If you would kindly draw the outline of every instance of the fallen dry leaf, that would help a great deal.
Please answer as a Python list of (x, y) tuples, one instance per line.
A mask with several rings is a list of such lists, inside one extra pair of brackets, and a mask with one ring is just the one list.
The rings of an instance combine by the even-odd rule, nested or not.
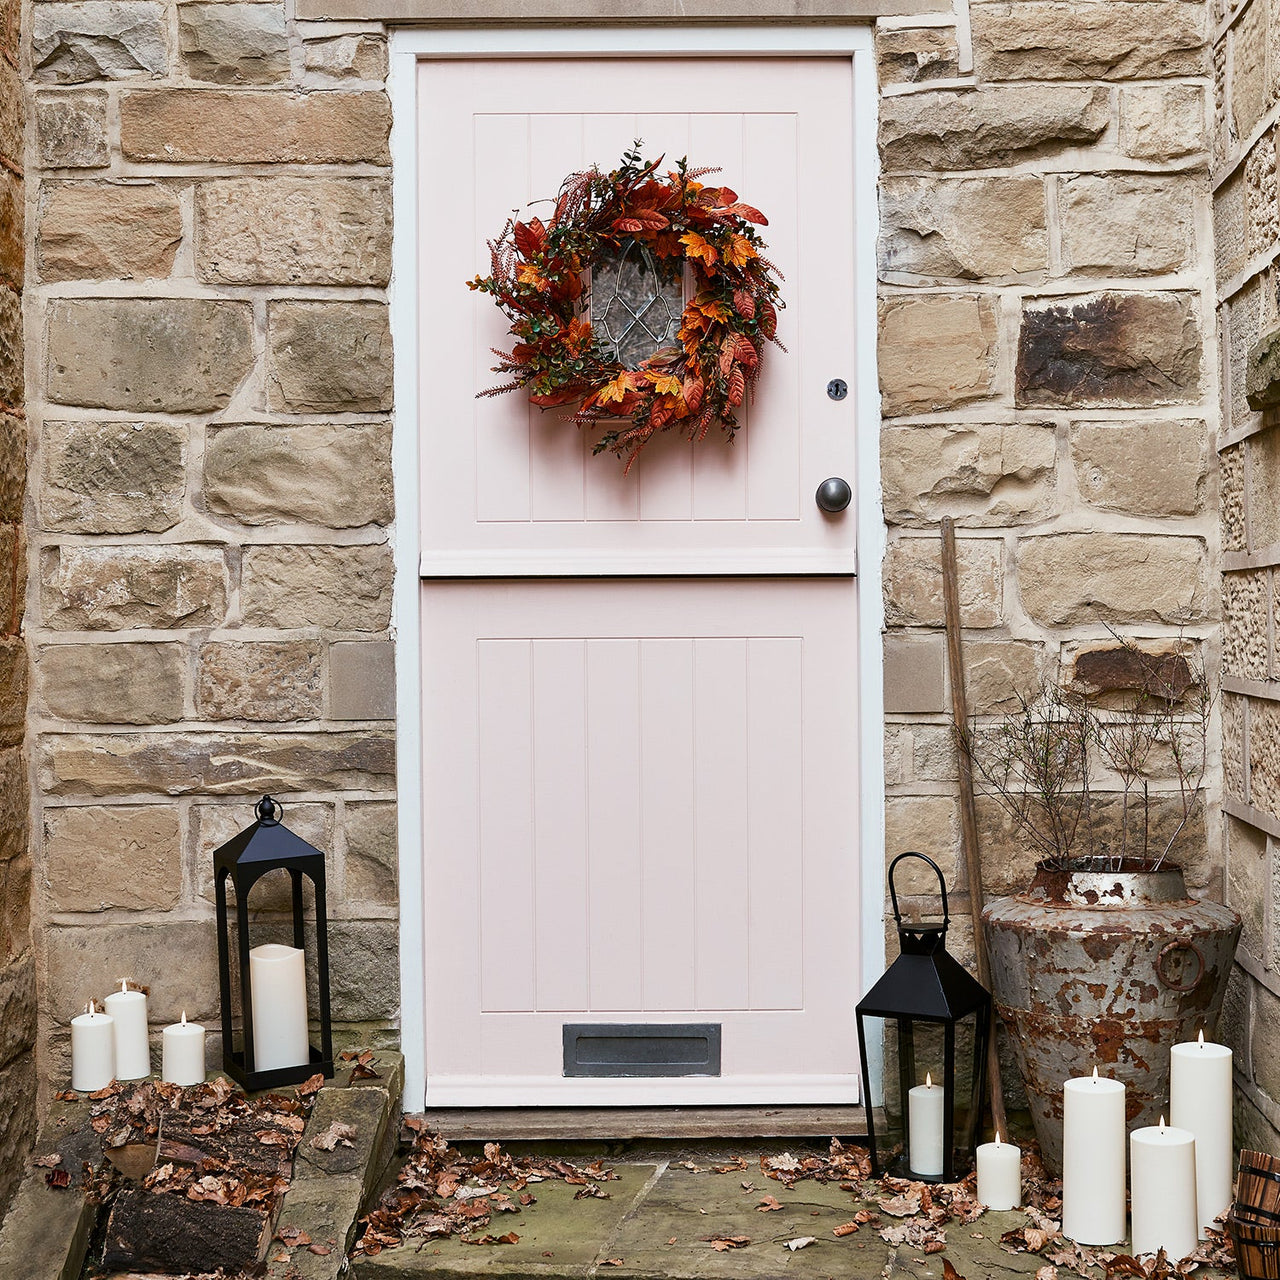
[(943, 1274), (944, 1280), (965, 1280), (965, 1277), (961, 1276), (948, 1259), (943, 1259)]
[(71, 1176), (68, 1170), (57, 1168), (46, 1173), (45, 1180), (50, 1187), (57, 1189), (64, 1189), (70, 1185)]
[(904, 1194), (887, 1199), (878, 1200), (877, 1203), (880, 1210), (892, 1216), (902, 1218), (913, 1216), (920, 1212), (922, 1205), (922, 1198), (920, 1194), (908, 1195)]
[(299, 1086), (298, 1091), (300, 1097), (308, 1097), (318, 1092), (323, 1087), (324, 1081), (324, 1076), (320, 1073), (315, 1073)]
[(859, 1230), (859, 1224), (854, 1221), (849, 1221), (838, 1226), (833, 1229), (833, 1235), (837, 1237), (843, 1237), (855, 1233)]
[(624, 1262), (623, 1258), (618, 1257), (606, 1259), (600, 1264), (606, 1266), (621, 1266)]
[(356, 1135), (356, 1127), (334, 1119), (325, 1130), (311, 1139), (309, 1144), (314, 1148), (325, 1151), (334, 1151), (339, 1144), (346, 1147), (354, 1147), (353, 1139)]
[(312, 1243), (311, 1238), (303, 1229), (292, 1226), (285, 1226), (276, 1231), (274, 1238), (279, 1240), (290, 1248)]
[(32, 1161), (33, 1165), (38, 1167), (42, 1167), (47, 1169), (57, 1167), (62, 1161), (62, 1154), (52, 1153), (43, 1156), (37, 1157)]
[(1056, 1266), (1052, 1265), (1047, 1265), (1039, 1268), (1035, 1274), (1034, 1280), (1058, 1280), (1058, 1270)]
[(802, 1236), (784, 1242), (784, 1247), (793, 1252), (806, 1247), (817, 1242), (817, 1238), (812, 1236)]
[(308, 1252), (318, 1256), (327, 1256), (331, 1254), (332, 1250), (329, 1246), (320, 1244), (312, 1244), (308, 1246)]
[(710, 1243), (715, 1250), (719, 1252), (746, 1247), (751, 1243), (750, 1238), (745, 1236), (734, 1236), (715, 1235), (702, 1238), (704, 1241)]
[(765, 1196), (758, 1204), (756, 1208), (758, 1212), (767, 1212), (780, 1210), (784, 1207), (774, 1196)]

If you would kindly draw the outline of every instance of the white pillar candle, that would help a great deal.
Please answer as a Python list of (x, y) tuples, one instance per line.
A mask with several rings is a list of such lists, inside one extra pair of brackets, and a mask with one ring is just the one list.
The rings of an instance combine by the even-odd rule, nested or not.
[(250, 970), (255, 1070), (261, 1071), (306, 1064), (310, 1059), (306, 994), (304, 953), (301, 949), (277, 944), (263, 944), (250, 951)]
[(121, 990), (108, 996), (105, 1001), (105, 1010), (114, 1020), (116, 1079), (131, 1080), (147, 1077), (151, 1074), (150, 1052), (148, 1039), (147, 1002), (145, 994), (141, 991), (128, 989), (127, 981), (122, 981)]
[(1092, 1076), (1068, 1079), (1064, 1084), (1063, 1185), (1062, 1233), (1075, 1242), (1092, 1245), (1109, 1245), (1122, 1242), (1126, 1233), (1125, 1192), (1125, 1086), (1120, 1082), (1098, 1076), (1096, 1066)]
[(913, 1087), (909, 1092), (909, 1170), (917, 1175), (940, 1176), (944, 1168), (944, 1088), (932, 1084), (931, 1075), (927, 1074), (925, 1084)]
[(94, 1003), (90, 1001), (87, 1012), (71, 1020), (72, 1054), (72, 1088), (78, 1092), (93, 1092), (110, 1084), (115, 1077), (114, 1036), (114, 1018), (95, 1009)]
[(1206, 1229), (1215, 1226), (1215, 1219), (1229, 1208), (1233, 1198), (1232, 1051), (1225, 1046), (1205, 1041), (1202, 1031), (1197, 1041), (1178, 1044), (1171, 1049), (1170, 1124), (1191, 1132), (1195, 1139), (1196, 1184), (1199, 1238), (1207, 1238)]
[(1171, 1263), (1179, 1261), (1194, 1251), (1197, 1245), (1196, 1176), (1195, 1137), (1190, 1131), (1166, 1125), (1162, 1116), (1159, 1125), (1136, 1129), (1130, 1137), (1132, 1234), (1131, 1253), (1135, 1256), (1154, 1253), (1163, 1247)]
[(997, 1130), (994, 1142), (979, 1145), (976, 1152), (977, 1196), (979, 1202), (993, 1210), (1011, 1210), (1021, 1203), (1020, 1147), (1002, 1142)]
[(164, 1028), (162, 1046), (162, 1079), (167, 1082), (184, 1086), (202, 1083), (205, 1078), (205, 1029), (200, 1024), (188, 1023), (184, 1010), (179, 1024), (172, 1024)]

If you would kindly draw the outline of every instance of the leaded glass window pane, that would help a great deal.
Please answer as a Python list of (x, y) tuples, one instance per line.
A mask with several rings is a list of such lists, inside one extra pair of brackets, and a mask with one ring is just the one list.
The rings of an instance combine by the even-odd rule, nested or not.
[(655, 259), (648, 249), (634, 239), (627, 239), (617, 251), (606, 251), (593, 262), (590, 304), (590, 316), (595, 338), (623, 367), (634, 368), (659, 349), (675, 342), (683, 305), (683, 272), (679, 260)]

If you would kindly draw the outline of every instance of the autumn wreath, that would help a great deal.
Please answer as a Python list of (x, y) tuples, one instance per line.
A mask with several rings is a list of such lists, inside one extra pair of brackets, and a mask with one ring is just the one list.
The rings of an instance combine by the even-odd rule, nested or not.
[[(644, 162), (637, 143), (611, 173), (593, 167), (565, 178), (549, 219), (509, 220), (498, 238), (490, 242), (491, 275), (468, 282), (471, 289), (490, 294), (510, 320), (515, 344), (509, 353), (494, 349), (501, 362), (492, 370), (511, 380), (481, 393), (482, 397), (527, 388), (531, 402), (544, 408), (578, 404), (572, 421), (583, 427), (627, 419), (606, 429), (593, 449), (626, 455), (628, 469), (645, 445), (660, 431), (678, 428), (691, 440), (701, 440), (717, 422), (731, 441), (739, 424), (734, 414), (759, 376), (765, 342), (777, 343), (780, 273), (760, 252), (766, 247), (755, 228), (768, 220), (729, 188), (706, 186), (698, 180), (716, 169), (690, 169), (684, 159), (663, 176), (656, 171), (663, 160)], [(692, 277), (691, 295), (681, 311), (674, 345), (663, 345), (630, 367), (607, 337), (594, 332), (588, 305), (590, 271), (606, 257), (623, 253), (634, 243), (644, 258)]]

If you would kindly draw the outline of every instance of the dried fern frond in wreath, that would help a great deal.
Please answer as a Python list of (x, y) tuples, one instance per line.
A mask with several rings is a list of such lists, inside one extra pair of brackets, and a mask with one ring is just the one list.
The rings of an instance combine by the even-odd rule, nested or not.
[[(481, 393), (482, 397), (526, 389), (532, 403), (544, 408), (578, 405), (572, 421), (583, 427), (605, 426), (593, 452), (611, 451), (626, 458), (628, 468), (657, 432), (677, 429), (691, 440), (702, 440), (717, 423), (731, 441), (739, 425), (735, 414), (759, 377), (766, 342), (777, 344), (780, 271), (761, 254), (766, 246), (756, 229), (768, 220), (729, 188), (706, 186), (699, 180), (716, 169), (690, 169), (683, 159), (667, 174), (657, 174), (662, 160), (644, 161), (637, 142), (608, 174), (595, 167), (565, 178), (549, 219), (509, 220), (498, 238), (490, 242), (491, 274), (469, 281), (469, 288), (491, 295), (509, 319), (515, 343), (509, 352), (494, 350), (500, 361), (492, 370), (510, 380)], [(594, 330), (588, 307), (590, 269), (634, 246), (658, 265), (689, 274), (693, 285), (682, 308), (674, 344), (660, 347), (631, 367), (620, 358), (618, 345)]]

